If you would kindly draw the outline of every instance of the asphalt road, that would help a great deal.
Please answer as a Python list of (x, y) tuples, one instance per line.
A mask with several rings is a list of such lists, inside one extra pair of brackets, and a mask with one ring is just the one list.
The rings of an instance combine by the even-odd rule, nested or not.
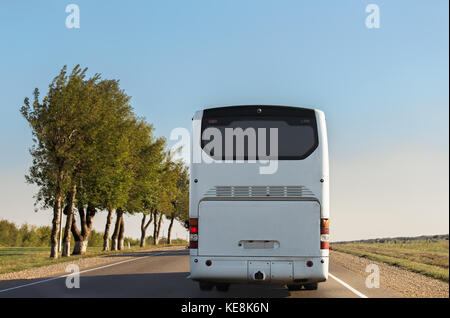
[(83, 270), (80, 275), (80, 288), (67, 289), (66, 284), (66, 277), (56, 277), (48, 279), (2, 281), (0, 285), (0, 297), (141, 297), (178, 297), (182, 298), (193, 297), (278, 297), (313, 298), (332, 297), (336, 298), (359, 297), (399, 297), (394, 292), (381, 288), (366, 288), (364, 277), (357, 275), (341, 266), (331, 263), (329, 280), (319, 284), (318, 290), (314, 291), (301, 290), (297, 291), (289, 291), (284, 286), (261, 285), (232, 285), (227, 293), (214, 290), (209, 292), (199, 290), (197, 283), (186, 278), (189, 274), (189, 258), (187, 250), (172, 250), (167, 251), (137, 252), (130, 254), (136, 257), (128, 260)]

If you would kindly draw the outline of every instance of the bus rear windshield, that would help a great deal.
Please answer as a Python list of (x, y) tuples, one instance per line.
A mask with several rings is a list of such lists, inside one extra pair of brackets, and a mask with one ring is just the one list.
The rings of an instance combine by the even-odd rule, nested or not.
[(301, 160), (309, 156), (318, 147), (318, 136), (314, 110), (289, 107), (274, 107), (242, 106), (240, 107), (228, 107), (205, 110), (202, 121), (202, 136), (201, 145), (204, 151), (215, 160), (249, 160), (253, 159), (260, 160), (274, 159), (283, 160)]

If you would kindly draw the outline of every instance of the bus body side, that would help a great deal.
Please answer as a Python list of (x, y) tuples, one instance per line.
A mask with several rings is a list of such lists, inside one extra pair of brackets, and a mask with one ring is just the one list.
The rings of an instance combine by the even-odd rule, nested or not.
[(318, 146), (306, 158), (299, 160), (278, 160), (278, 171), (273, 174), (259, 174), (262, 163), (207, 163), (193, 161), (193, 155), (203, 152), (200, 140), (204, 111), (196, 112), (193, 118), (193, 137), (191, 141), (190, 194), (190, 216), (195, 233), (191, 234), (190, 261), (190, 278), (199, 282), (226, 283), (310, 284), (324, 281), (328, 278), (329, 251), (328, 247), (329, 193), (328, 147), (324, 112), (317, 110), (310, 110), (313, 114), (317, 127)]

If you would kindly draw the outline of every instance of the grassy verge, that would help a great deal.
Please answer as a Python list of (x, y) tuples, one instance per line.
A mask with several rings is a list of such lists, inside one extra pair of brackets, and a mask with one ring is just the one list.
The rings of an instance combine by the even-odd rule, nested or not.
[(121, 251), (102, 251), (102, 247), (88, 247), (87, 253), (84, 255), (74, 255), (67, 258), (49, 259), (50, 247), (0, 247), (0, 274), (8, 273), (54, 264), (76, 260), (82, 258), (94, 257), (98, 256), (120, 254), (127, 253), (133, 251), (141, 251), (153, 249), (158, 249), (176, 246), (184, 246), (187, 244), (175, 244), (171, 245), (163, 244), (155, 246), (149, 246), (145, 248), (136, 247), (126, 248)]
[(439, 241), (419, 241), (399, 243), (390, 242), (382, 243), (336, 243), (332, 245), (334, 250), (385, 263), (428, 276), (447, 282), (449, 281), (449, 242), (445, 240)]

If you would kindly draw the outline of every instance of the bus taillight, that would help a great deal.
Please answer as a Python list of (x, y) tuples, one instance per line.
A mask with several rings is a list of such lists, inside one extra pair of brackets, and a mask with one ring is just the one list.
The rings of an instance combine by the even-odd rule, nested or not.
[(198, 218), (190, 218), (189, 223), (190, 241), (190, 248), (198, 248)]
[(329, 232), (329, 228), (330, 220), (325, 218), (322, 218), (321, 220), (320, 233), (320, 248), (323, 249), (329, 249), (329, 238), (330, 240)]

